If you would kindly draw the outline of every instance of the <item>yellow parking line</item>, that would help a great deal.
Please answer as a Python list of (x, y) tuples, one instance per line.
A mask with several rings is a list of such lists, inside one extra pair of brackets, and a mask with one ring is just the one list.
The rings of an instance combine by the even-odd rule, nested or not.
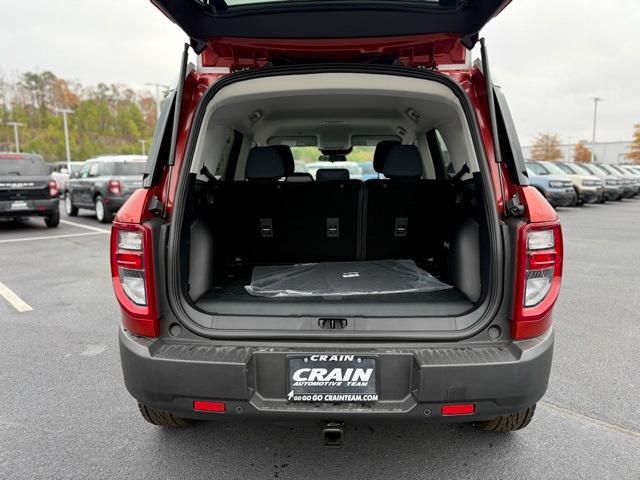
[(31, 311), (34, 309), (25, 302), (16, 294), (4, 284), (0, 281), (0, 296), (4, 297), (18, 312), (26, 312)]

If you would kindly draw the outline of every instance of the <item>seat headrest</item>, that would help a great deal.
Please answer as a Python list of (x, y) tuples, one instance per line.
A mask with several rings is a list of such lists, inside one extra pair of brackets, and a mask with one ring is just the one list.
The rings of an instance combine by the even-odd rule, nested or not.
[(283, 158), (278, 148), (271, 146), (266, 147), (255, 147), (250, 150), (248, 156), (245, 171), (245, 179), (250, 180), (276, 180), (285, 176), (285, 170)]
[(302, 183), (308, 182), (312, 182), (314, 181), (313, 177), (310, 173), (304, 172), (293, 172), (293, 173), (289, 175), (285, 178), (285, 182)]
[(282, 157), (284, 166), (285, 174), (284, 176), (288, 176), (293, 174), (295, 168), (294, 157), (292, 151), (290, 147), (286, 145), (278, 145), (274, 147), (280, 152)]
[(401, 145), (400, 141), (394, 140), (383, 140), (378, 143), (375, 150), (373, 160), (373, 166), (374, 170), (378, 173), (383, 173), (385, 161), (389, 152), (392, 147), (397, 145)]
[(396, 145), (390, 149), (384, 164), (383, 174), (388, 178), (393, 179), (417, 179), (421, 177), (423, 172), (423, 165), (419, 150), (415, 145)]
[(318, 169), (316, 172), (316, 181), (345, 181), (350, 179), (350, 175), (348, 170), (343, 168), (330, 169)]

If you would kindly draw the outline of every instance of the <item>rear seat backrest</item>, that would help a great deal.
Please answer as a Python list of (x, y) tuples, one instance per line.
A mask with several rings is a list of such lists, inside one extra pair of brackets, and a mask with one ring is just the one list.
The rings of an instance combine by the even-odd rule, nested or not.
[(304, 182), (278, 181), (286, 172), (287, 156), (282, 157), (282, 149), (271, 147), (255, 147), (249, 153), (245, 170), (246, 181), (222, 182), (214, 186), (216, 194), (216, 218), (221, 219), (219, 237), (227, 240), (225, 246), (229, 254), (252, 264), (270, 264), (317, 261), (350, 260), (357, 259), (360, 204), (362, 182), (355, 180), (327, 180), (319, 182), (309, 181)]
[(359, 236), (360, 201), (362, 189), (362, 182), (358, 180), (328, 180), (303, 183), (285, 183), (283, 187), (283, 196), (286, 204), (287, 234), (282, 243), (283, 261), (304, 262), (354, 260), (358, 256)]
[(442, 247), (441, 242), (443, 229), (446, 228), (446, 212), (454, 202), (453, 187), (450, 182), (421, 179), (423, 172), (423, 164), (418, 148), (412, 145), (395, 145), (390, 148), (384, 162), (382, 171), (387, 179), (365, 181), (366, 212), (365, 259), (404, 258), (412, 258), (424, 260), (430, 257), (439, 255)]
[(266, 263), (275, 262), (279, 256), (278, 236), (283, 235), (283, 207), (281, 187), (283, 183), (278, 180), (286, 174), (285, 164), (281, 153), (276, 147), (254, 147), (249, 152), (245, 169), (245, 181), (220, 182), (214, 186), (216, 224), (219, 231), (217, 237), (224, 242), (224, 248), (228, 256), (252, 263)]
[(316, 172), (316, 181), (345, 181), (350, 179), (349, 170), (344, 168), (334, 168), (330, 169), (318, 169)]

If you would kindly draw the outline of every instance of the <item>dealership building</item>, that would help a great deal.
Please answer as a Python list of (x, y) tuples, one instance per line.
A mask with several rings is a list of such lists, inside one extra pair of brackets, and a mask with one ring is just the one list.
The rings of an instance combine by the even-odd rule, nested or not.
[[(631, 142), (627, 141), (616, 141), (612, 142), (599, 142), (595, 144), (594, 152), (595, 154), (595, 161), (598, 162), (613, 164), (624, 163), (629, 163), (624, 157), (630, 148)], [(572, 160), (575, 144), (565, 144), (560, 145), (564, 160)], [(532, 146), (524, 146), (522, 148), (525, 159), (531, 159), (531, 154)], [(588, 142), (587, 147), (591, 149), (591, 144)]]

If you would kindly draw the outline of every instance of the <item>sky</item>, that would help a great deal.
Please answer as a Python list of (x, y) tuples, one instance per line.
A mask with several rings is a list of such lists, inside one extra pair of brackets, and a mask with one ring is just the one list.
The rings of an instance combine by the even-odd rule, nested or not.
[[(511, 4), (483, 30), (489, 51), (494, 82), (502, 86), (510, 105), (522, 144), (527, 146), (539, 132), (558, 133), (563, 142), (592, 138), (593, 95), (605, 99), (598, 106), (597, 141), (630, 140), (633, 125), (640, 122), (640, 4), (637, 0), (513, 0)], [(112, 2), (89, 0), (32, 0), (28, 1), (0, 0), (0, 75), (13, 78), (21, 72), (50, 70), (60, 77), (90, 84), (101, 82), (126, 84), (142, 90), (147, 83), (175, 84), (179, 67), (181, 47), (187, 37), (147, 0), (119, 0)]]

